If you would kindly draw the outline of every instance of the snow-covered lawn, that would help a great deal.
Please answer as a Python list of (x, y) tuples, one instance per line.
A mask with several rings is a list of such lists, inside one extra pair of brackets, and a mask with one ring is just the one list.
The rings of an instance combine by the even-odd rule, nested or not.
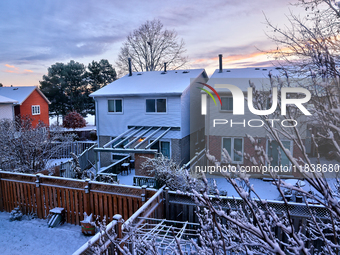
[(69, 224), (65, 224), (54, 228), (48, 228), (47, 224), (47, 220), (39, 219), (27, 220), (25, 216), (24, 216), (22, 221), (16, 221), (10, 222), (9, 219), (10, 214), (6, 212), (0, 212), (0, 254), (5, 255), (47, 255), (45, 254), (54, 255), (52, 254), (58, 255), (71, 254), (77, 250), (81, 246), (88, 241), (91, 237), (84, 236), (81, 232), (81, 227)]

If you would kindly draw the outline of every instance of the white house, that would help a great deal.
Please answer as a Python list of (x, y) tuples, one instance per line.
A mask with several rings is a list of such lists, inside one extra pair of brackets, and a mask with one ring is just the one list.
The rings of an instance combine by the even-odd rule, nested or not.
[[(200, 112), (200, 90), (196, 87), (203, 87), (199, 82), (205, 83), (208, 79), (205, 69), (193, 69), (191, 70), (181, 70), (138, 72), (131, 73), (113, 82), (89, 95), (94, 98), (96, 106), (96, 123), (99, 146), (104, 149), (99, 152), (101, 166), (109, 165), (113, 160), (113, 155), (117, 153), (129, 153), (136, 159), (135, 166), (137, 174), (141, 175), (139, 158), (140, 154), (153, 154), (160, 151), (164, 155), (173, 159), (178, 163), (183, 164), (190, 160), (190, 134), (197, 138), (197, 133), (202, 131), (204, 124), (204, 118)], [(192, 141), (195, 145), (198, 141)]]
[(7, 119), (14, 120), (15, 116), (14, 105), (19, 102), (18, 101), (14, 99), (13, 99), (0, 95), (0, 119)]

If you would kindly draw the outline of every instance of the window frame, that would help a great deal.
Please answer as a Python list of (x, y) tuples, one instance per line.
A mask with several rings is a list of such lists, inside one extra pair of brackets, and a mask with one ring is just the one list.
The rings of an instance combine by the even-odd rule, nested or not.
[[(157, 141), (159, 150), (158, 154), (159, 152), (160, 154), (162, 149), (161, 146), (161, 142), (168, 142), (169, 144), (169, 156), (168, 158), (170, 159), (172, 155), (171, 144), (171, 140), (159, 140)], [(155, 139), (149, 139), (148, 144), (152, 143)], [(166, 157), (165, 154), (164, 156)]]
[[(232, 112), (233, 112), (233, 103), (232, 105), (232, 109), (230, 110), (226, 110), (222, 109), (222, 104), (220, 107), (220, 112), (229, 112), (227, 113)], [(224, 96), (219, 97), (221, 98), (221, 102), (222, 100), (222, 98), (229, 98), (233, 99), (233, 97), (228, 95)]]
[[(145, 98), (145, 105), (144, 103), (145, 110), (145, 114), (167, 114), (168, 112), (168, 101), (167, 97), (157, 97), (153, 98)], [(164, 112), (157, 112), (157, 100), (160, 99), (165, 99), (165, 103), (166, 111)], [(146, 104), (147, 100), (155, 100), (155, 112), (147, 112), (147, 111), (146, 107), (147, 108)]]
[[(123, 102), (124, 102), (123, 98), (108, 98), (107, 101), (107, 113), (110, 114), (124, 114), (124, 107)], [(113, 101), (112, 100), (116, 101), (117, 100), (121, 100), (122, 111), (120, 112), (115, 112), (117, 111), (111, 112), (109, 110), (109, 101)], [(114, 108), (116, 108), (116, 103), (114, 103)]]
[[(40, 115), (41, 114), (40, 105), (32, 105), (31, 107), (31, 111), (32, 115)], [(34, 110), (32, 109), (38, 109), (38, 112), (37, 112)]]
[[(221, 146), (221, 155), (222, 157), (222, 152), (224, 147), (223, 146), (223, 139), (231, 139), (231, 153), (230, 158), (231, 156), (232, 162), (230, 163), (237, 164), (243, 164), (244, 162), (244, 138), (242, 137), (222, 137)], [(234, 152), (235, 154), (234, 149), (234, 139), (241, 139), (242, 141), (242, 161), (235, 161), (234, 158)]]
[[(281, 142), (288, 142), (290, 143), (289, 150), (292, 156), (293, 156), (294, 145), (293, 141), (286, 139), (280, 139)], [(266, 154), (269, 158), (269, 139), (267, 139), (266, 142)], [(292, 164), (289, 160), (289, 166), (287, 167), (291, 167), (292, 165)], [(271, 140), (276, 142), (278, 141), (275, 140)], [(281, 147), (280, 150), (282, 150)], [(265, 164), (268, 165), (268, 163)], [(277, 160), (278, 162), (278, 159)]]

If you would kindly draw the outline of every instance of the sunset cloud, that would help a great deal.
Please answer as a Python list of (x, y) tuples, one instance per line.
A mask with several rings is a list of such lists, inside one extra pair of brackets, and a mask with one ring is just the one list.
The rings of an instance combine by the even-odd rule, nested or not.
[(6, 69), (2, 72), (8, 73), (23, 74), (27, 74), (34, 73), (33, 71), (29, 69), (25, 69), (22, 71), (17, 67), (13, 65), (7, 64), (3, 65), (8, 69)]
[(6, 67), (11, 68), (18, 69), (13, 65), (5, 64)]

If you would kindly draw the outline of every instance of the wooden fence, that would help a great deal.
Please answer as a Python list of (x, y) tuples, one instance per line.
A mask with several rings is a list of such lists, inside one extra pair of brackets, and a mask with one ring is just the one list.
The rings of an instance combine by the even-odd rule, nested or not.
[(156, 190), (124, 185), (119, 185), (72, 179), (40, 175), (23, 174), (0, 171), (0, 211), (5, 211), (9, 212), (19, 205), (23, 213), (36, 213), (39, 218), (45, 218), (49, 215), (49, 211), (56, 207), (61, 207), (65, 209), (66, 215), (66, 222), (73, 224), (79, 225), (85, 211), (88, 215), (92, 213), (95, 219), (98, 217), (100, 221), (106, 214), (107, 222), (112, 221), (113, 215), (118, 214), (122, 215), (123, 219), (126, 220), (136, 211), (141, 207), (145, 200), (155, 194)]

